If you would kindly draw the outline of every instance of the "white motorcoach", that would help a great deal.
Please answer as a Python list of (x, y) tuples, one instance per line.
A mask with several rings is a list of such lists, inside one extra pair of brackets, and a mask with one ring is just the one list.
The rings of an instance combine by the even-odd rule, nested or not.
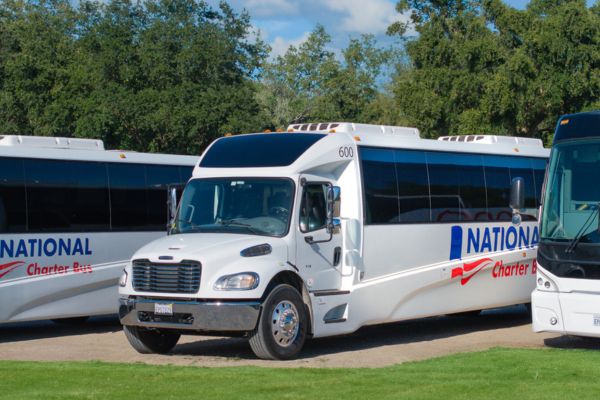
[(22, 136), (0, 136), (0, 323), (30, 320), (74, 318), (105, 314), (116, 314), (118, 309), (117, 283), (123, 269), (136, 249), (165, 234), (167, 219), (167, 186), (171, 184), (184, 184), (189, 178), (198, 157), (151, 154), (105, 150), (101, 140)]
[[(219, 138), (206, 150), (185, 189), (173, 225), (171, 235), (146, 245), (134, 255), (120, 282), (120, 318), (130, 343), (140, 352), (167, 352), (177, 343), (180, 333), (248, 336), (253, 351), (261, 358), (284, 359), (296, 356), (307, 338), (350, 333), (365, 325), (524, 303), (528, 303), (534, 286), (536, 246), (539, 238), (536, 215), (548, 152), (537, 139), (479, 135), (422, 140), (417, 129), (344, 123), (292, 125), (287, 133), (251, 134)], [(509, 205), (512, 179), (517, 178), (514, 193), (524, 196), (524, 211), (514, 215)]]
[(561, 116), (555, 132), (549, 165), (540, 224), (541, 235), (537, 260), (539, 268), (536, 288), (532, 295), (532, 307), (533, 329), (537, 332), (552, 332), (600, 338), (600, 184), (600, 111)]

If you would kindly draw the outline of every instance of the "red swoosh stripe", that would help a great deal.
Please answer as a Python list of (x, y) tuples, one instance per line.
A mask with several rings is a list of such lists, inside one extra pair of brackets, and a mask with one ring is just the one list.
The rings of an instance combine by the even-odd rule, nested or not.
[(5, 264), (0, 265), (0, 271), (2, 271), (0, 274), (0, 278), (4, 277), (6, 275), (13, 270), (20, 266), (24, 264), (24, 262), (20, 261), (15, 261), (17, 262), (12, 262)]
[[(471, 263), (465, 263), (462, 268), (460, 267), (452, 269), (451, 274), (451, 279), (458, 276), (462, 276), (461, 285), (464, 285), (469, 282), (469, 280), (484, 268), (487, 264), (493, 260), (489, 258), (485, 258)], [(471, 274), (465, 277), (465, 273), (469, 272), (473, 271)]]

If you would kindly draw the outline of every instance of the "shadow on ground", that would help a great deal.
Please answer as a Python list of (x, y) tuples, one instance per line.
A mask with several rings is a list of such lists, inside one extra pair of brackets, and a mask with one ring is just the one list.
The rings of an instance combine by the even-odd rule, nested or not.
[(0, 325), (0, 343), (6, 343), (57, 337), (70, 336), (74, 336), (86, 334), (115, 332), (122, 330), (119, 320), (116, 316), (107, 316), (93, 317), (84, 322), (76, 323), (56, 323), (49, 320), (4, 324)]
[[(414, 343), (457, 336), (474, 332), (507, 328), (530, 324), (531, 318), (525, 307), (518, 306), (514, 307), (486, 311), (478, 316), (445, 316), (421, 319), (381, 325), (365, 327), (350, 335), (316, 339), (308, 341), (300, 355), (300, 359), (306, 359), (339, 353), (363, 350), (383, 346)], [(180, 344), (174, 348), (172, 355), (207, 356), (246, 359), (256, 359), (249, 346), (247, 340), (238, 338), (220, 338), (208, 339)]]
[(600, 350), (600, 338), (595, 338), (575, 336), (560, 336), (558, 337), (545, 339), (544, 344), (549, 347), (555, 348), (566, 349), (585, 349)]

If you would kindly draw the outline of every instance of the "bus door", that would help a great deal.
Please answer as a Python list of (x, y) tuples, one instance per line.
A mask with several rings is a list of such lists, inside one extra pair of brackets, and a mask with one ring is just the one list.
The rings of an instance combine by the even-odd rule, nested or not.
[(332, 230), (327, 228), (327, 192), (332, 183), (315, 177), (301, 176), (300, 195), (298, 202), (299, 216), (298, 231), (296, 237), (296, 264), (305, 280), (310, 291), (325, 290), (338, 290), (341, 283), (342, 253), (342, 234), (338, 226)]

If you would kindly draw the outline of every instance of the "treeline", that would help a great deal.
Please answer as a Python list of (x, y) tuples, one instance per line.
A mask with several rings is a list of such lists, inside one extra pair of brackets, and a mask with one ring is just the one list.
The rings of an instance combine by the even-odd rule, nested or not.
[(289, 123), (332, 120), (414, 125), (430, 137), (449, 134), (487, 133), (545, 137), (560, 114), (600, 107), (600, 3), (588, 8), (583, 0), (532, 0), (526, 10), (516, 10), (497, 0), (473, 1), (399, 1), (398, 12), (411, 12), (410, 22), (391, 25), (387, 32), (399, 40), (393, 48), (381, 48), (371, 35), (353, 39), (339, 55), (330, 50), (331, 40), (324, 27), (317, 26), (306, 42), (278, 57), (271, 57), (269, 46), (253, 33), (248, 13), (237, 13), (224, 1), (216, 9), (199, 0), (167, 0), (88, 2), (77, 3), (66, 0), (2, 0), (0, 10), (0, 134), (28, 134), (101, 138), (109, 148), (197, 154), (213, 139), (224, 134), (285, 128)]

